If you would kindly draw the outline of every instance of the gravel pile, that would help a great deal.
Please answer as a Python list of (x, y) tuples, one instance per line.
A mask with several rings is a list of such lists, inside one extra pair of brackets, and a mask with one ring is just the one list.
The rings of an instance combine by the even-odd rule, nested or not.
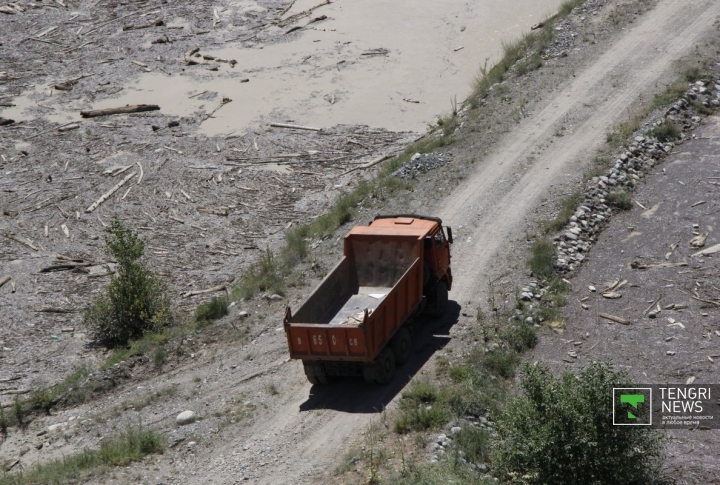
[(425, 154), (415, 153), (409, 162), (405, 164), (393, 173), (393, 175), (402, 178), (412, 177), (418, 172), (424, 172), (438, 168), (444, 165), (449, 160), (449, 155), (440, 153), (427, 153)]

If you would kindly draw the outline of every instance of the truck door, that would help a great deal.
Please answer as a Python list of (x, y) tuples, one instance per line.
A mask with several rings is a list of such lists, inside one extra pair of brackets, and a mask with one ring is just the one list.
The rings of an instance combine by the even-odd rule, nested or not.
[(441, 277), (445, 275), (450, 264), (448, 245), (449, 244), (441, 228), (433, 236), (433, 247), (435, 262), (435, 274)]

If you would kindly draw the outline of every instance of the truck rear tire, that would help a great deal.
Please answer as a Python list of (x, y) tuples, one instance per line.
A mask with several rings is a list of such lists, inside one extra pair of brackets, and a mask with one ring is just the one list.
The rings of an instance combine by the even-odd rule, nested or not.
[(395, 361), (398, 367), (404, 364), (409, 360), (411, 354), (412, 346), (411, 333), (406, 327), (402, 327), (395, 334), (390, 343), (391, 348), (395, 355)]
[(326, 373), (324, 367), (320, 364), (304, 364), (304, 370), (307, 378), (310, 383), (314, 385), (326, 385), (330, 383), (330, 379)]
[(380, 385), (385, 385), (392, 381), (395, 374), (396, 366), (396, 362), (395, 355), (389, 347), (385, 347), (378, 357), (377, 362), (376, 383)]
[(436, 286), (435, 301), (431, 308), (430, 314), (435, 318), (441, 318), (445, 313), (447, 309), (448, 303), (448, 289), (447, 284), (443, 281), (439, 281)]

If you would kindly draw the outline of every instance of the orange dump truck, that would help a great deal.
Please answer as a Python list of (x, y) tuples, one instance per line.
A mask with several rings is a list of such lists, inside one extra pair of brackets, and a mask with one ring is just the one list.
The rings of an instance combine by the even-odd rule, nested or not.
[(442, 316), (447, 306), (448, 292), (452, 285), (450, 261), (451, 228), (447, 228), (447, 236), (439, 218), (415, 215), (377, 216), (370, 225), (354, 227), (344, 238), (344, 257), (300, 307), (294, 313), (287, 307), (284, 323), (291, 359), (302, 359), (308, 380), (314, 384), (327, 384), (333, 376), (363, 376), (368, 383), (386, 384), (392, 380), (396, 366), (404, 364), (410, 357), (412, 345), (410, 325), (414, 317), (427, 308), (434, 317)]

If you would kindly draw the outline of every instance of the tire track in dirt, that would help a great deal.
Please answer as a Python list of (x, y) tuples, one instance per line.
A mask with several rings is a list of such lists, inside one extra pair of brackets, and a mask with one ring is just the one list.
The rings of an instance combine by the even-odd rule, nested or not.
[[(523, 234), (525, 218), (530, 219), (541, 198), (568, 172), (577, 173), (577, 163), (601, 146), (608, 131), (627, 117), (625, 110), (640, 96), (657, 91), (656, 84), (672, 77), (672, 63), (682, 57), (712, 28), (720, 12), (720, 4), (712, 1), (687, 2), (680, 0), (666, 0), (646, 15), (638, 25), (623, 36), (602, 56), (576, 77), (558, 89), (547, 106), (528, 118), (500, 144), (481, 169), (443, 203), (438, 212), (446, 223), (471, 229), (460, 237), (454, 248), (454, 260), (463, 262), (456, 266), (452, 298), (459, 302), (478, 301), (490, 278), (492, 260), (515, 239)], [(574, 131), (561, 137), (555, 136), (564, 120), (578, 119)], [(532, 153), (536, 155), (531, 167), (513, 183), (508, 182)]]

